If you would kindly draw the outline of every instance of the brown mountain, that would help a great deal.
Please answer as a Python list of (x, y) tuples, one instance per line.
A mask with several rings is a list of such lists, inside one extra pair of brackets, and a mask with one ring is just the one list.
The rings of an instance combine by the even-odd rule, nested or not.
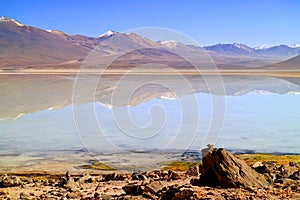
[(0, 20), (0, 68), (11, 68), (25, 66), (32, 66), (44, 64), (54, 64), (66, 62), (83, 58), (89, 53), (88, 49), (81, 46), (75, 45), (59, 36), (38, 28), (33, 27), (24, 25), (14, 20), (8, 18), (2, 17)]
[(271, 69), (284, 70), (300, 70), (300, 55), (297, 56), (282, 62), (276, 63), (271, 65), (267, 65), (263, 67), (265, 68)]
[(91, 51), (97, 52), (97, 56), (96, 63), (106, 64), (114, 58), (121, 57), (114, 63), (116, 67), (121, 67), (132, 66), (150, 63), (161, 63), (175, 67), (183, 67), (188, 68), (187, 63), (183, 60), (192, 61), (202, 68), (209, 68), (213, 61), (219, 68), (230, 69), (260, 68), (261, 66), (271, 68), (280, 68), (280, 65), (289, 65), (284, 68), (293, 68), (298, 61), (288, 61), (273, 66), (267, 64), (279, 62), (283, 60), (283, 56), (270, 56), (248, 53), (240, 53), (241, 50), (251, 52), (256, 50), (241, 44), (227, 45), (218, 45), (217, 48), (202, 48), (198, 46), (186, 45), (176, 41), (165, 41), (155, 42), (148, 39), (132, 33), (122, 33), (110, 31), (97, 37), (90, 37), (82, 35), (70, 35), (57, 30), (47, 31), (20, 23), (12, 19), (2, 17), (0, 20), (0, 69), (11, 69), (34, 68), (46, 69), (49, 68), (63, 69), (68, 68), (77, 68)]

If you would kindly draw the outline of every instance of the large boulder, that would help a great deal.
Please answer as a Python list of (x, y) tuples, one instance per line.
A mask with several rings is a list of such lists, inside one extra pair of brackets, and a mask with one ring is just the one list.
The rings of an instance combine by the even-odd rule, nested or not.
[(237, 157), (233, 154), (226, 151), (225, 149), (221, 148), (217, 149), (210, 146), (207, 148), (202, 150), (202, 154), (204, 155), (203, 160), (203, 165), (200, 172), (200, 180), (195, 182), (199, 185), (218, 186), (225, 188), (251, 187), (262, 187), (270, 185), (263, 177), (262, 175), (258, 173), (253, 169), (243, 160)]

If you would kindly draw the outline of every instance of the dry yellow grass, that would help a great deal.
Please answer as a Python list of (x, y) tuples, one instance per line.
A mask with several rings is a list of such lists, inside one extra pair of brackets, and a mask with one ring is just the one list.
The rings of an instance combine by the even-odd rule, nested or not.
[(91, 164), (87, 165), (83, 165), (79, 166), (80, 168), (85, 169), (89, 169), (104, 170), (114, 170), (116, 169), (103, 163), (98, 161), (91, 161)]
[(188, 162), (178, 161), (174, 160), (176, 161), (172, 161), (168, 162), (162, 164), (165, 166), (161, 168), (164, 170), (168, 170), (179, 171), (184, 171), (188, 170), (191, 166), (195, 166), (200, 165), (200, 162)]
[(300, 164), (300, 155), (283, 155), (265, 154), (243, 154), (237, 156), (243, 159), (250, 165), (254, 164), (254, 163), (259, 161), (263, 163), (270, 162), (276, 163), (276, 165), (290, 164), (288, 163), (291, 162), (292, 162)]

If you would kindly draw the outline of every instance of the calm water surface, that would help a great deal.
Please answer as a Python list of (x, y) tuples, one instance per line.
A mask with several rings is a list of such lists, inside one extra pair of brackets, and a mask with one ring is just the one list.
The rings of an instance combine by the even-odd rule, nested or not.
[[(126, 103), (118, 102), (114, 104), (108, 101), (112, 92), (120, 89), (113, 84), (114, 78), (109, 78), (97, 88), (97, 94), (93, 97), (95, 101), (88, 99), (79, 104), (72, 104), (72, 96), (73, 78), (66, 76), (45, 78), (41, 76), (31, 77), (25, 77), (3, 76), (1, 84), (0, 111), (1, 118), (0, 125), (0, 155), (34, 152), (70, 151), (82, 149), (96, 153), (126, 151), (150, 151), (154, 150), (171, 151), (199, 150), (205, 146), (208, 141), (219, 147), (223, 147), (234, 151), (249, 152), (290, 153), (300, 153), (300, 111), (299, 107), (300, 97), (299, 79), (281, 79), (268, 77), (224, 77), (226, 94), (223, 98), (225, 107), (225, 113), (215, 113), (223, 118), (215, 130), (212, 121), (215, 117), (213, 111), (219, 107), (213, 103), (214, 96), (220, 97), (219, 93), (211, 94), (199, 83), (194, 93), (180, 88), (180, 84), (175, 82), (179, 89), (173, 92), (156, 85), (148, 85), (145, 89), (131, 95), (133, 100)], [(136, 80), (133, 78), (122, 85), (136, 85)], [(122, 92), (126, 95), (127, 91), (122, 88)], [(198, 79), (194, 76), (190, 82)], [(213, 140), (208, 139), (211, 135)]]

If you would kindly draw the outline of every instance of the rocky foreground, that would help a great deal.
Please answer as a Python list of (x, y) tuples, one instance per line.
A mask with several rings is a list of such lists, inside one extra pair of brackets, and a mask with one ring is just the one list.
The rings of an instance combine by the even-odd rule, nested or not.
[(199, 166), (193, 166), (189, 170), (182, 172), (158, 170), (131, 174), (125, 173), (91, 174), (62, 174), (29, 172), (25, 173), (4, 174), (0, 175), (0, 199), (87, 199), (159, 199), (163, 200), (174, 199), (300, 199), (300, 168), (297, 164), (292, 162), (288, 165), (275, 166), (277, 164), (270, 162), (266, 163), (258, 162), (250, 167), (241, 159), (221, 148), (219, 149), (209, 147), (203, 151), (203, 164)]

